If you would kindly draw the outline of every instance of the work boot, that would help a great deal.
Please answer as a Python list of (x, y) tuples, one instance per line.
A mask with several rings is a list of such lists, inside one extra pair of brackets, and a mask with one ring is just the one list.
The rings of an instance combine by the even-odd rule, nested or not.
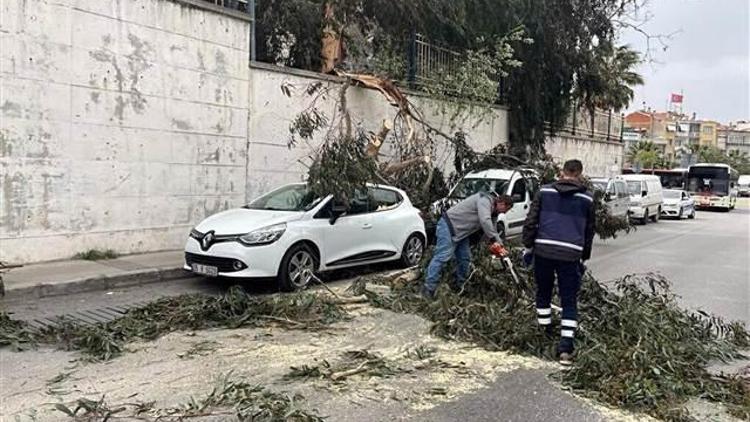
[(429, 301), (434, 300), (435, 298), (435, 291), (430, 290), (425, 287), (423, 287), (420, 293), (421, 296), (425, 299)]
[(573, 355), (572, 351), (571, 353), (565, 352), (561, 352), (559, 355), (559, 364), (565, 367), (569, 367), (572, 366), (574, 361)]

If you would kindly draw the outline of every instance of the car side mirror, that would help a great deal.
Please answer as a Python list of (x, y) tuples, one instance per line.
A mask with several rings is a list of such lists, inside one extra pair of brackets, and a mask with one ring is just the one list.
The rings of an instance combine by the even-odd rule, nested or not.
[(515, 203), (519, 203), (524, 201), (524, 199), (522, 195), (520, 194), (513, 194), (511, 197), (513, 202)]
[(648, 193), (648, 192), (644, 190), (644, 191), (641, 192), (641, 195), (642, 197), (646, 197)]
[(339, 218), (347, 211), (346, 205), (342, 203), (338, 203), (334, 202), (331, 207), (331, 216), (328, 222), (333, 226)]
[(612, 201), (613, 197), (611, 193), (607, 192), (606, 194), (605, 192), (604, 199), (607, 203), (608, 202)]

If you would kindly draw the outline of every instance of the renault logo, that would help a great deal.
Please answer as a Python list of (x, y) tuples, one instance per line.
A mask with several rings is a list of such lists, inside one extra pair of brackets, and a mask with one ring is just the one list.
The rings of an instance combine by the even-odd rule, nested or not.
[(212, 231), (208, 231), (201, 240), (201, 248), (205, 251), (207, 251), (215, 241), (215, 233)]

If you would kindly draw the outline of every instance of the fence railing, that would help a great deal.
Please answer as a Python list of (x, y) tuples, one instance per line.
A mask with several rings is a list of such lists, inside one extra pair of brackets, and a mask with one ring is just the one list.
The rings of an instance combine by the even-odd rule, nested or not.
[(202, 0), (222, 7), (230, 9), (236, 10), (241, 12), (250, 13), (252, 4), (250, 4), (255, 2), (251, 0)]
[(585, 136), (596, 139), (600, 139), (609, 141), (622, 142), (622, 134), (624, 127), (624, 119), (622, 114), (604, 110), (595, 109), (592, 120), (592, 114), (584, 108), (574, 106), (572, 111), (569, 115), (561, 131), (574, 135)]
[(250, 55), (249, 59), (252, 61), (256, 61), (256, 14), (255, 12), (256, 0), (202, 0), (202, 1), (213, 4), (217, 6), (248, 14), (251, 20), (250, 41)]
[(408, 80), (411, 85), (417, 85), (434, 80), (439, 77), (456, 72), (461, 64), (462, 55), (458, 52), (429, 42), (423, 35), (416, 33), (412, 33), (408, 50)]
[[(426, 84), (448, 76), (454, 76), (460, 71), (465, 59), (465, 54), (455, 50), (430, 42), (421, 34), (412, 31), (407, 48), (407, 71), (406, 80), (410, 88), (418, 89)], [(504, 100), (504, 90), (505, 84), (503, 79), (499, 79), (498, 93), (496, 103), (500, 105)]]

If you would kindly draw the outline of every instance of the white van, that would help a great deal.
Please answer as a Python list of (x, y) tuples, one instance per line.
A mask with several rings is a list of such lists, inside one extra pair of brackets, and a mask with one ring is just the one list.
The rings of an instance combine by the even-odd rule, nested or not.
[(433, 203), (431, 211), (436, 222), (443, 210), (449, 208), (464, 199), (480, 191), (494, 191), (500, 194), (508, 195), (512, 197), (514, 204), (511, 210), (498, 216), (497, 227), (499, 233), (503, 238), (521, 234), (524, 223), (532, 202), (534, 193), (538, 190), (539, 180), (535, 172), (528, 169), (515, 170), (505, 169), (490, 169), (482, 171), (473, 172), (466, 175), (453, 187), (447, 197)]
[(616, 217), (629, 218), (629, 213), (630, 197), (626, 181), (620, 176), (616, 176), (611, 178), (591, 178), (590, 180), (594, 189), (602, 192), (604, 196), (604, 201), (611, 214)]
[(651, 218), (654, 222), (658, 222), (662, 210), (663, 202), (663, 195), (661, 182), (659, 176), (651, 175), (631, 174), (633, 175), (623, 175), (622, 177), (627, 184), (630, 197), (629, 214), (631, 219), (638, 219), (644, 226)]

